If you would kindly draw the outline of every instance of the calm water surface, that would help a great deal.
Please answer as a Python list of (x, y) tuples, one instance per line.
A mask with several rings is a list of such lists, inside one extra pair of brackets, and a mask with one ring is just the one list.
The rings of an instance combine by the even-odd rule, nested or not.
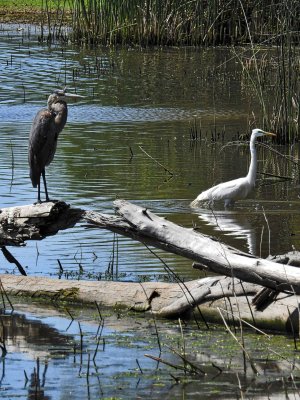
[[(111, 315), (102, 310), (100, 319), (96, 310), (82, 310), (70, 309), (67, 316), (66, 311), (33, 304), (19, 304), (15, 301), (15, 312), (11, 315), (1, 315), (2, 329), (5, 329), (7, 354), (5, 358), (0, 359), (0, 398), (14, 399), (23, 398), (43, 400), (56, 399), (92, 400), (97, 399), (159, 399), (163, 396), (167, 399), (235, 399), (239, 398), (272, 399), (290, 398), (300, 399), (296, 385), (300, 377), (299, 370), (300, 366), (298, 354), (293, 351), (293, 338), (277, 337), (266, 337), (250, 332), (245, 333), (247, 349), (251, 348), (251, 356), (259, 373), (255, 375), (248, 364), (245, 374), (241, 350), (230, 335), (223, 335), (225, 331), (210, 324), (210, 330), (200, 329), (192, 322), (181, 330), (177, 321), (156, 321), (156, 330), (152, 319), (141, 316)], [(183, 345), (185, 349), (185, 357), (204, 372), (199, 375), (186, 374), (175, 366), (184, 366), (177, 352), (182, 353)], [(164, 362), (157, 362), (144, 354), (161, 358)], [(157, 331), (162, 351), (158, 349)], [(239, 390), (239, 381), (243, 391)], [(274, 358), (273, 350), (277, 352)], [(281, 397), (283, 392), (287, 397)]]
[[(63, 200), (73, 205), (108, 213), (114, 212), (112, 203), (115, 198), (124, 198), (144, 206), (185, 226), (198, 225), (204, 232), (219, 236), (221, 240), (255, 254), (268, 255), (287, 251), (299, 245), (298, 189), (295, 181), (283, 183), (267, 181), (256, 191), (256, 198), (241, 202), (232, 213), (222, 211), (223, 206), (213, 214), (207, 210), (200, 210), (199, 215), (190, 209), (189, 203), (199, 192), (215, 183), (245, 174), (249, 163), (247, 146), (233, 146), (223, 147), (224, 143), (248, 132), (250, 112), (255, 109), (255, 103), (241, 84), (241, 71), (228, 49), (203, 50), (183, 49), (157, 50), (86, 50), (70, 47), (38, 45), (36, 33), (32, 27), (30, 37), (27, 31), (3, 30), (1, 34), (0, 53), (1, 78), (0, 83), (0, 120), (1, 136), (0, 207), (32, 203), (36, 198), (36, 192), (32, 187), (28, 177), (27, 156), (27, 141), (32, 119), (37, 111), (46, 105), (47, 96), (54, 88), (67, 86), (85, 96), (84, 100), (70, 105), (68, 122), (60, 137), (55, 159), (47, 171), (48, 184), (51, 198)], [(60, 259), (66, 277), (77, 277), (80, 268), (82, 278), (107, 276), (113, 271), (121, 279), (162, 279), (166, 274), (160, 261), (141, 245), (120, 237), (117, 244), (111, 232), (90, 230), (79, 226), (41, 242), (29, 242), (25, 248), (12, 250), (14, 254), (27, 268), (28, 274), (56, 275)], [(260, 153), (259, 171), (272, 174), (294, 176), (293, 168), (266, 150)], [(197, 278), (199, 273), (192, 270), (190, 262), (179, 257), (157, 251), (174, 271), (186, 279)], [(174, 173), (173, 178), (141, 150), (139, 146)], [(118, 246), (118, 264), (111, 270), (113, 245)], [(223, 132), (224, 142), (211, 143), (212, 132)], [(198, 141), (190, 141), (191, 128), (196, 124), (200, 137)], [(2, 269), (12, 272), (12, 266), (1, 258)], [(280, 150), (297, 155), (298, 148)]]
[[(248, 147), (227, 144), (249, 132), (249, 124), (258, 111), (250, 89), (241, 78), (241, 70), (228, 49), (198, 50), (191, 49), (137, 50), (80, 49), (70, 46), (39, 46), (35, 29), (19, 31), (10, 27), (2, 27), (0, 34), (0, 207), (30, 204), (37, 198), (28, 176), (27, 145), (31, 122), (36, 112), (45, 105), (50, 91), (66, 86), (87, 97), (81, 101), (70, 105), (68, 122), (60, 137), (55, 159), (47, 171), (48, 185), (51, 198), (64, 200), (71, 205), (113, 214), (113, 199), (123, 198), (144, 206), (184, 226), (198, 225), (200, 230), (240, 249), (259, 255), (277, 254), (299, 248), (299, 197), (298, 174), (294, 166), (266, 149), (259, 148), (259, 171), (269, 174), (293, 177), (288, 181), (280, 181), (268, 175), (259, 175), (259, 185), (254, 197), (238, 204), (234, 211), (224, 211), (222, 204), (213, 213), (206, 209), (196, 211), (190, 209), (189, 204), (199, 192), (215, 183), (245, 174), (249, 164)], [(226, 373), (215, 379), (213, 370), (206, 381), (193, 380), (186, 384), (175, 385), (169, 369), (144, 357), (146, 351), (159, 356), (156, 339), (148, 341), (149, 331), (155, 339), (153, 326), (132, 325), (133, 321), (111, 321), (105, 324), (106, 351), (97, 353), (96, 365), (90, 366), (91, 376), (87, 383), (88, 353), (92, 358), (96, 345), (99, 321), (81, 321), (85, 336), (83, 357), (73, 351), (81, 345), (79, 324), (64, 314), (27, 308), (18, 305), (12, 317), (1, 316), (6, 325), (8, 354), (2, 361), (1, 397), (14, 398), (34, 396), (34, 369), (40, 359), (39, 371), (42, 382), (38, 399), (95, 398), (109, 396), (132, 399), (138, 392), (143, 397), (151, 391), (152, 398), (161, 398), (162, 391), (169, 398), (199, 398), (199, 392), (209, 398), (237, 398), (237, 371), (243, 384), (255, 398), (282, 398), (282, 375), (289, 376), (291, 367), (265, 364), (266, 378), (243, 378), (241, 360), (228, 358), (230, 344), (222, 331), (204, 332), (205, 339), (197, 354), (190, 348), (195, 361), (207, 365), (213, 360), (226, 368)], [(64, 269), (63, 278), (117, 278), (126, 280), (169, 279), (162, 263), (141, 245), (122, 237), (117, 238), (108, 231), (88, 230), (81, 225), (40, 242), (30, 242), (22, 249), (9, 249), (26, 268), (29, 275), (57, 276), (59, 259)], [(174, 271), (186, 279), (199, 278), (199, 272), (192, 270), (190, 261), (155, 250)], [(163, 325), (158, 330), (163, 333), (165, 344), (181, 335), (178, 327)], [(259, 362), (270, 357), (262, 354), (258, 341), (250, 345)], [(275, 148), (280, 152), (298, 157), (299, 147)], [(0, 253), (1, 271), (16, 272)], [(141, 150), (140, 146), (150, 155), (174, 173), (172, 177)], [(199, 135), (197, 141), (190, 141), (190, 132), (196, 123)], [(113, 253), (118, 250), (118, 263), (111, 266)], [(148, 379), (141, 379), (137, 358)], [(171, 362), (179, 361), (169, 352), (166, 356)], [(220, 133), (217, 143), (211, 140), (215, 132)], [(286, 341), (278, 346), (284, 348)], [(27, 383), (23, 371), (28, 375)]]

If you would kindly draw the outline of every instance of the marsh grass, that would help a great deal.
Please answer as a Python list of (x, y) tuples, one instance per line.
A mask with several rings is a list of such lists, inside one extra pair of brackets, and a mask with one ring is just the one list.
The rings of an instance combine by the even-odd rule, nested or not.
[[(300, 86), (299, 82), (300, 62), (300, 53), (299, 49), (300, 37), (299, 22), (294, 17), (299, 14), (300, 7), (299, 2), (288, 2), (284, 1), (281, 5), (275, 27), (274, 34), (267, 37), (257, 46), (251, 32), (250, 26), (244, 11), (244, 15), (245, 21), (247, 28), (251, 51), (250, 57), (238, 57), (243, 69), (243, 73), (247, 89), (252, 88), (254, 98), (259, 106), (261, 118), (258, 125), (277, 133), (277, 141), (282, 144), (289, 143), (293, 143), (299, 140), (300, 111), (299, 106), (299, 100)], [(270, 15), (271, 19), (274, 11), (272, 8)], [(241, 0), (241, 7), (243, 7)]]
[[(220, 0), (183, 2), (178, 0), (168, 0), (164, 2), (157, 0), (27, 0), (39, 16), (42, 29), (41, 40), (50, 42), (59, 39), (64, 42), (69, 41), (86, 46), (119, 46), (141, 47), (154, 46), (205, 46), (230, 45), (243, 70), (242, 89), (253, 94), (253, 112), (250, 124), (276, 132), (279, 143), (293, 143), (299, 140), (300, 110), (300, 85), (299, 81), (300, 63), (299, 45), (300, 41), (300, 2), (296, 0), (277, 2), (273, 0), (264, 1)], [(192, 125), (190, 135), (191, 140), (201, 139), (201, 128)]]
[[(248, 56), (238, 55), (238, 51), (233, 50), (242, 66), (245, 89), (253, 91), (253, 123), (277, 133), (279, 143), (292, 143), (299, 140), (300, 108), (299, 94), (300, 90), (299, 80), (300, 64), (299, 48), (300, 38), (299, 1), (295, 0), (274, 3), (274, 1), (243, 2), (239, 0), (204, 1), (182, 2), (178, 0), (170, 0), (163, 2), (157, 0), (133, 1), (79, 0), (75, 0), (71, 6), (72, 24), (72, 42), (107, 45), (154, 46), (186, 45), (190, 46), (247, 45)], [(193, 126), (191, 130), (191, 139), (198, 139), (198, 130)], [(257, 119), (255, 111), (260, 115)]]
[(265, 129), (277, 133), (277, 142), (281, 144), (292, 143), (299, 141), (300, 111), (299, 105), (300, 81), (299, 83), (300, 61), (300, 52), (298, 48), (294, 46), (284, 37), (280, 37), (278, 45), (270, 49), (256, 47), (250, 56), (237, 57), (242, 65), (242, 90), (251, 93), (253, 101), (253, 113), (251, 122), (253, 126), (261, 126)]
[(274, 4), (274, 1), (260, 2), (249, 2), (245, 6), (238, 0), (213, 0), (206, 2), (199, 0), (188, 2), (184, 2), (177, 0), (168, 0), (164, 2), (157, 0), (121, 0), (74, 0), (70, 5), (72, 18), (73, 40), (78, 42), (95, 43), (107, 45), (125, 44), (142, 46), (159, 45), (230, 45), (249, 43), (249, 31), (254, 42), (258, 43), (277, 34), (282, 28), (281, 15), (289, 19), (289, 25), (292, 25), (291, 38), (299, 43), (298, 29), (299, 21), (294, 12), (299, 11), (299, 6), (296, 0)]

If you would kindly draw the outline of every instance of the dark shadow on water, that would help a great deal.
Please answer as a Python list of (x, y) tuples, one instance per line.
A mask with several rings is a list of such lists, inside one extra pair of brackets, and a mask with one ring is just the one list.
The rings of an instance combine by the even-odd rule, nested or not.
[[(89, 399), (112, 397), (127, 399), (142, 397), (161, 400), (161, 395), (168, 399), (212, 399), (219, 398), (234, 399), (242, 395), (262, 399), (287, 393), (295, 393), (293, 383), (300, 377), (298, 361), (292, 352), (272, 360), (271, 353), (267, 348), (274, 349), (281, 354), (283, 343), (292, 345), (293, 338), (275, 337), (268, 338), (249, 332), (244, 332), (247, 343), (247, 348), (255, 362), (258, 374), (253, 373), (249, 364), (245, 373), (241, 350), (224, 331), (222, 327), (211, 326), (210, 331), (196, 327), (193, 323), (186, 322), (181, 333), (177, 321), (156, 320), (156, 324), (163, 351), (159, 353), (153, 320), (137, 314), (113, 313), (101, 309), (101, 314), (95, 309), (70, 308), (68, 313), (60, 312), (57, 307), (41, 306), (32, 303), (15, 304), (17, 311), (11, 315), (2, 315), (2, 336), (5, 340), (7, 352), (0, 365), (1, 385), (11, 399), (23, 398), (43, 400), (48, 399)], [(189, 372), (185, 372), (145, 357), (145, 353), (160, 357), (172, 365), (187, 366), (179, 356), (178, 352), (205, 373), (198, 376)], [(288, 378), (293, 374), (293, 380)]]

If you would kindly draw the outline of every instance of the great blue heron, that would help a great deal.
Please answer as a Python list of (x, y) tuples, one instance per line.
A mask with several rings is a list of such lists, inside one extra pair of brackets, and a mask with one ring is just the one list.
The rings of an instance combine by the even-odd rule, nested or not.
[(29, 137), (28, 158), (30, 170), (30, 176), (33, 187), (38, 187), (38, 202), (41, 202), (40, 189), (40, 179), (42, 174), (44, 184), (46, 201), (49, 201), (45, 173), (45, 167), (51, 163), (54, 157), (57, 145), (58, 136), (64, 127), (67, 120), (67, 116), (68, 112), (66, 100), (69, 98), (81, 98), (84, 96), (68, 93), (64, 90), (56, 90), (48, 97), (48, 108), (40, 110), (36, 115), (33, 121)]
[(250, 144), (251, 160), (249, 170), (247, 176), (219, 184), (199, 194), (197, 198), (191, 203), (191, 207), (198, 207), (202, 203), (207, 201), (211, 204), (215, 201), (224, 200), (225, 204), (225, 208), (233, 206), (235, 201), (237, 200), (246, 198), (255, 186), (257, 166), (257, 156), (255, 144), (257, 138), (267, 135), (270, 136), (277, 136), (273, 133), (266, 132), (260, 129), (253, 129), (250, 140)]

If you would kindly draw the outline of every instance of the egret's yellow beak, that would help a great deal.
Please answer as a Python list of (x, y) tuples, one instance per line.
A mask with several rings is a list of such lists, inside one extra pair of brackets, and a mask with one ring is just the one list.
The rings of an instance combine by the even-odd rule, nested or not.
[(264, 132), (265, 135), (276, 137), (277, 135), (273, 133), (269, 132)]

